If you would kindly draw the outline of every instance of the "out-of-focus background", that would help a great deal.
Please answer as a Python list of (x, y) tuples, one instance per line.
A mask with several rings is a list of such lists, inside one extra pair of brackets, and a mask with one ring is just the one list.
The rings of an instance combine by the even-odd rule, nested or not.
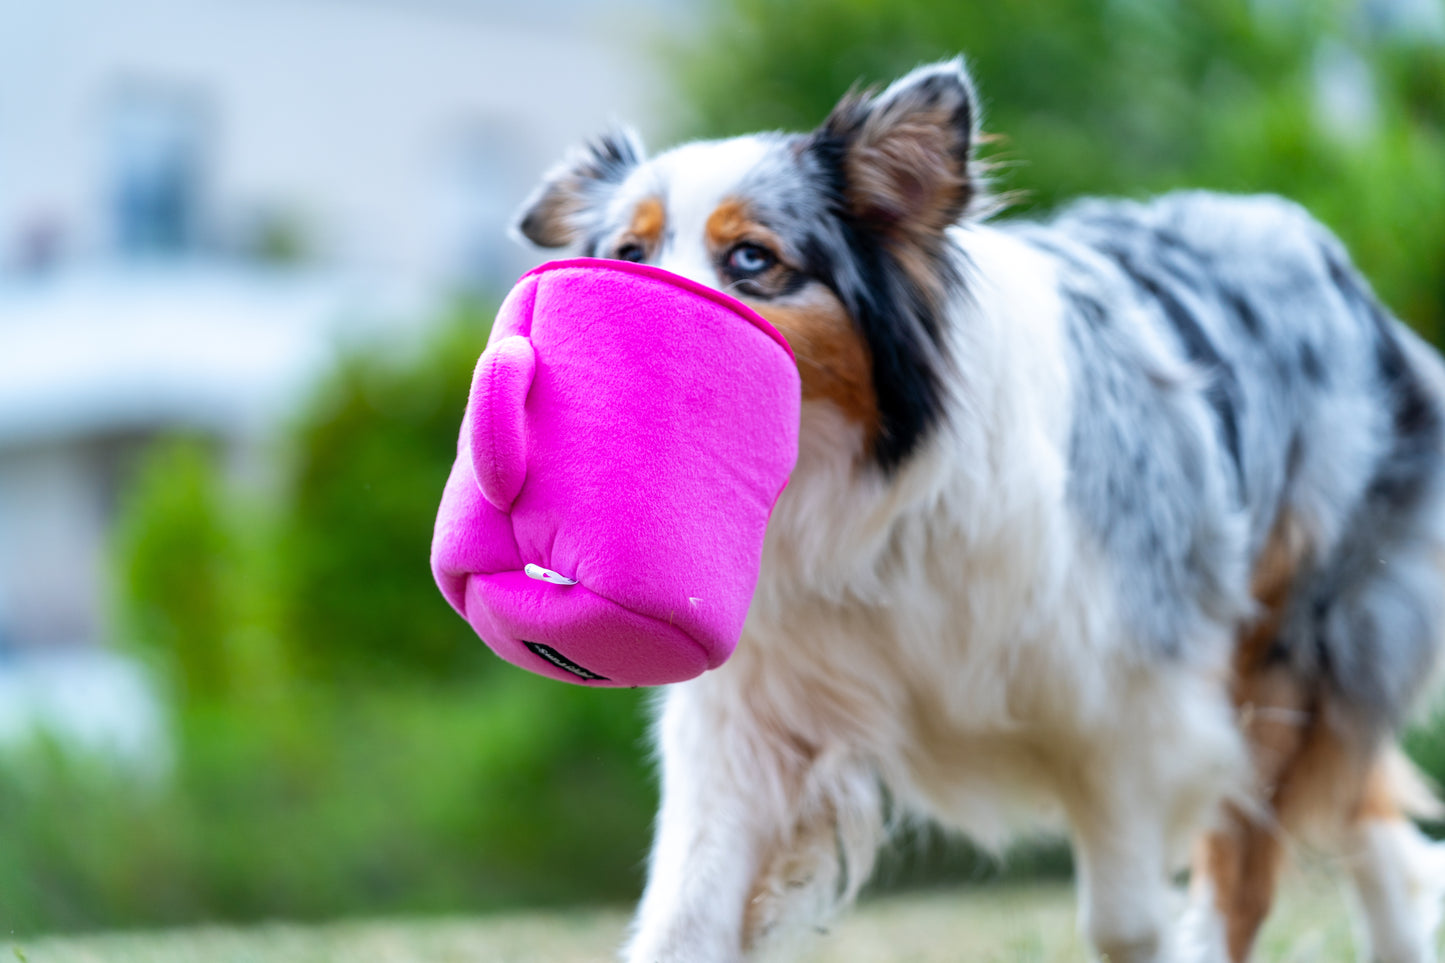
[[(644, 751), (645, 694), (570, 688), (503, 666), (444, 604), (427, 571), (430, 532), (470, 375), (498, 297), (537, 256), (507, 239), (506, 220), (567, 145), (622, 119), (653, 145), (762, 128), (811, 128), (853, 82), (883, 82), (924, 60), (966, 52), (985, 100), (998, 188), (1013, 192), (1015, 217), (1085, 192), (1138, 195), (1181, 185), (1283, 193), (1304, 203), (1342, 236), (1389, 305), (1434, 341), (1445, 332), (1445, 4), (1436, 0), (633, 0), (0, 0), (0, 930), (16, 935), (271, 918), (301, 920), (628, 901), (638, 891), (654, 797)], [(1002, 871), (964, 851), (889, 864), (895, 880), (992, 879)], [(1445, 738), (1428, 722), (1411, 739), (1416, 757), (1445, 777)], [(1067, 860), (1051, 849), (1010, 862), (1010, 874), (1067, 872)]]

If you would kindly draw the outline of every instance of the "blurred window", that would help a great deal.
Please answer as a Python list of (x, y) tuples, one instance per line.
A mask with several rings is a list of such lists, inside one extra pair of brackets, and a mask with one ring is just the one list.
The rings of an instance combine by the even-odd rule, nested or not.
[(147, 86), (124, 89), (112, 103), (109, 132), (108, 173), (109, 200), (116, 242), (124, 254), (177, 254), (193, 249), (198, 242), (206, 149), (206, 116), (199, 99), (177, 90)]
[(1365, 24), (1371, 33), (1378, 37), (1417, 41), (1426, 40), (1438, 43), (1445, 39), (1445, 5), (1436, 0), (1360, 0)]
[[(3, 572), (0, 572), (0, 664), (12, 653), (14, 643), (13, 632), (7, 597), (8, 588), (3, 577)], [(4, 518), (0, 518), (2, 524)]]
[(51, 269), (62, 259), (65, 242), (65, 225), (59, 217), (46, 213), (38, 213), (23, 220), (16, 236), (13, 252), (10, 259), (19, 271), (30, 274), (41, 274)]
[(448, 139), (442, 189), (444, 234), (447, 239), (449, 267), (456, 281), (480, 288), (506, 286), (515, 275), (514, 250), (505, 230), (517, 198), (518, 150), (524, 140), (516, 127), (497, 117), (472, 120)]

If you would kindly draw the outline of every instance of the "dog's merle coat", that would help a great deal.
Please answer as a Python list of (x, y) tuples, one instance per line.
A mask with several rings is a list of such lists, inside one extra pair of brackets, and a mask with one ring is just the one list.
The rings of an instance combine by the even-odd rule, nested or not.
[[(1057, 805), (1074, 833), (1083, 926), (1114, 963), (1242, 963), (1271, 896), (1283, 832), (1321, 815), (1348, 856), (1378, 958), (1425, 963), (1445, 886), (1445, 850), (1423, 839), (1403, 813), (1425, 809), (1393, 750), (1393, 734), (1437, 667), (1445, 618), (1445, 376), (1439, 356), (1380, 306), (1335, 239), (1297, 207), (1279, 199), (1181, 192), (1148, 203), (1087, 201), (1046, 222), (994, 220), (976, 161), (978, 102), (959, 60), (921, 68), (878, 94), (848, 95), (816, 131), (687, 144), (647, 161), (633, 137), (611, 134), (554, 170), (527, 205), (518, 228), (535, 243), (656, 264), (743, 297), (790, 339), (804, 391), (799, 466), (775, 509), (745, 634), (730, 663), (663, 694), (658, 723), (664, 794), (648, 884), (627, 956), (631, 963), (735, 963), (786, 922), (804, 922), (857, 892), (894, 814), (931, 819), (991, 840), (1033, 805)], [(1169, 925), (1170, 870), (1195, 842), (1203, 846), (1191, 916), (1203, 929)]]
[[(1438, 359), (1379, 305), (1334, 238), (1296, 206), (1275, 198), (1179, 193), (1149, 203), (1095, 202), (1081, 203), (1046, 225), (1017, 225), (1019, 235), (1058, 260), (1076, 381), (1069, 496), (1131, 588), (1125, 599), (1140, 636), (1174, 657), (1195, 616), (1239, 617), (1240, 563), (1258, 554), (1283, 511), (1316, 532), (1278, 643), (1278, 656), (1327, 679), (1348, 704), (1378, 726), (1397, 723), (1435, 663), (1442, 616), (1439, 590), (1421, 594), (1389, 561), (1414, 539), (1433, 537), (1430, 520), (1419, 514), (1441, 496), (1442, 416)], [(1183, 378), (1153, 370), (1146, 341), (1160, 341), (1192, 374)], [(1248, 551), (1241, 557), (1234, 519), (1243, 523)]]

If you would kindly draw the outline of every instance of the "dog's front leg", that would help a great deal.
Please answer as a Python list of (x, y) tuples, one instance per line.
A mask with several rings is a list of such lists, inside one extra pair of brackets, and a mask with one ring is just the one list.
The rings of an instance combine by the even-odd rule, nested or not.
[(1162, 821), (1128, 805), (1127, 801), (1100, 793), (1091, 798), (1075, 800), (1070, 813), (1073, 825), (1081, 927), (1101, 958), (1109, 963), (1169, 963), (1172, 959), (1168, 937), (1168, 897), (1167, 852)]
[(750, 956), (760, 941), (782, 938), (848, 900), (866, 877), (883, 834), (882, 803), (873, 769), (851, 761), (842, 747), (825, 748), (764, 721), (770, 714), (753, 711), (749, 698), (719, 678), (706, 678), (668, 691), (658, 727), (663, 770), (663, 797), (647, 885), (625, 958), (631, 963), (734, 963)]
[(662, 800), (649, 868), (649, 877), (625, 957), (631, 963), (735, 963), (742, 958), (745, 908), (768, 838), (780, 829), (770, 815), (777, 806), (766, 798), (770, 790), (776, 791), (778, 774), (768, 772), (745, 712), (726, 713), (708, 678), (668, 690), (659, 719), (657, 733), (662, 765)]

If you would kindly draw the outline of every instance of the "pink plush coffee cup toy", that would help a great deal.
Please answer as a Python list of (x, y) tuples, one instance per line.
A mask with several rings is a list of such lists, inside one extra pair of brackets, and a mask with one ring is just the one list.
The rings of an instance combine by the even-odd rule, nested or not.
[(548, 263), (524, 275), (502, 305), (474, 376), (453, 469), (442, 498), (432, 546), (431, 567), (444, 596), (499, 657), (553, 679), (596, 686), (642, 686), (684, 681), (725, 662), (738, 642), (758, 577), (765, 526), (796, 460), (801, 385), (791, 351), (782, 336), (756, 312), (725, 294), (658, 268), (621, 261), (578, 259)]

